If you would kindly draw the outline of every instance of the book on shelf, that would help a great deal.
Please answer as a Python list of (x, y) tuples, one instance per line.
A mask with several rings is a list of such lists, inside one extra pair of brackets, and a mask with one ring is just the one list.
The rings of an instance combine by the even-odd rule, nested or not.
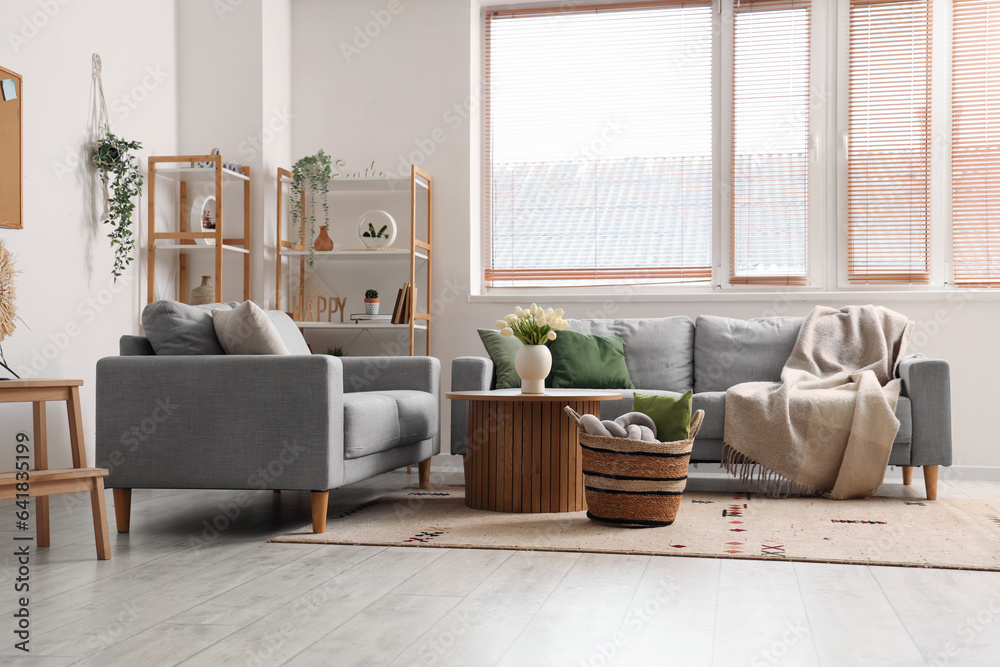
[(400, 322), (403, 306), (404, 294), (407, 287), (408, 283), (404, 283), (404, 286), (398, 290), (397, 296), (394, 305), (391, 321), (394, 324), (399, 324)]
[(364, 321), (390, 321), (392, 316), (388, 314), (370, 314), (360, 313), (358, 314), (351, 314), (350, 319), (355, 322)]

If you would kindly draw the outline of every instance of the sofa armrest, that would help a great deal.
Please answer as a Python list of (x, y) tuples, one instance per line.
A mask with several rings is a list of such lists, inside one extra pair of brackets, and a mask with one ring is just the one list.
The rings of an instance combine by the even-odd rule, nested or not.
[[(493, 379), (494, 365), (490, 358), (465, 356), (455, 358), (452, 363), (452, 374), (451, 383), (452, 391), (481, 391), (491, 389)], [(451, 403), (451, 441), (450, 454), (464, 455), (467, 448), (467, 401), (454, 399)]]
[(340, 360), (327, 355), (277, 356), (138, 356), (103, 358), (96, 364), (96, 456), (98, 466), (109, 468), (108, 487), (124, 488), (292, 489), (321, 490), (339, 486), (343, 477), (343, 374)]
[(950, 368), (947, 361), (914, 355), (899, 360), (898, 373), (902, 381), (902, 394), (908, 397), (911, 402), (913, 429), (911, 452), (911, 466), (933, 465), (952, 465), (951, 401), (950, 388)]
[(343, 389), (345, 393), (364, 391), (409, 390), (425, 391), (440, 396), (440, 361), (434, 357), (418, 356), (408, 357), (372, 356), (370, 357), (340, 357), (343, 367)]
[(150, 356), (156, 354), (148, 340), (145, 336), (128, 335), (124, 335), (120, 337), (119, 350), (120, 356)]

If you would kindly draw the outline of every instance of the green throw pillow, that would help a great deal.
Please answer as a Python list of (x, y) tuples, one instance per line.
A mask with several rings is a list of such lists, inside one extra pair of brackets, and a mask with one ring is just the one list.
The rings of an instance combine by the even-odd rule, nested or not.
[(500, 334), (499, 330), (479, 329), (478, 333), (488, 353), (494, 364), (496, 379), (496, 389), (520, 388), (521, 382), (515, 367), (515, 354), (522, 344), (515, 336), (504, 336)]
[(692, 409), (692, 391), (690, 390), (681, 396), (653, 395), (646, 395), (638, 393), (634, 394), (633, 410), (647, 415), (653, 420), (657, 428), (657, 439), (662, 442), (671, 442), (688, 439), (690, 435), (690, 424)]
[(557, 338), (549, 343), (553, 359), (551, 372), (549, 378), (552, 388), (627, 389), (634, 389), (625, 361), (623, 340), (619, 337), (590, 335), (568, 330), (557, 331)]

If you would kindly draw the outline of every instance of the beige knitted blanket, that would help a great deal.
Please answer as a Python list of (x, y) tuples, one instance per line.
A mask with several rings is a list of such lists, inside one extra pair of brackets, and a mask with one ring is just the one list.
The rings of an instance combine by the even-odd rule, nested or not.
[(804, 321), (790, 357), (782, 370), (781, 383), (760, 382), (737, 384), (727, 391), (722, 462), (728, 471), (746, 481), (755, 479), (762, 491), (775, 495), (792, 492), (821, 493), (835, 499), (870, 497), (880, 487), (899, 426), (895, 413), (902, 381), (894, 378), (896, 366), (906, 347), (914, 324), (903, 315), (881, 307), (869, 306), (848, 306), (840, 310), (817, 306)]

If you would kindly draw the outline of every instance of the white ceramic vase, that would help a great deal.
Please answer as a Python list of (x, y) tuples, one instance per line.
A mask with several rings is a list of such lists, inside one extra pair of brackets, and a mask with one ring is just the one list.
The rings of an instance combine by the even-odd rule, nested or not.
[(552, 361), (551, 353), (548, 347), (544, 345), (522, 345), (515, 354), (515, 369), (521, 380), (521, 394), (545, 394), (544, 381), (551, 369)]

